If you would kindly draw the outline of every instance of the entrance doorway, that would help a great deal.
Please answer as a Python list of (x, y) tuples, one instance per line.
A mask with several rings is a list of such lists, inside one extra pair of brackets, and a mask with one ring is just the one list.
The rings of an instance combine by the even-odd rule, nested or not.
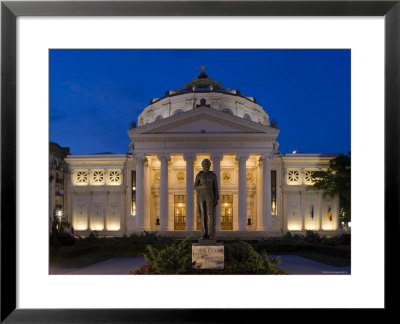
[(221, 198), (221, 230), (233, 230), (233, 195), (222, 195)]
[(186, 226), (186, 202), (185, 195), (174, 195), (174, 230), (185, 230)]

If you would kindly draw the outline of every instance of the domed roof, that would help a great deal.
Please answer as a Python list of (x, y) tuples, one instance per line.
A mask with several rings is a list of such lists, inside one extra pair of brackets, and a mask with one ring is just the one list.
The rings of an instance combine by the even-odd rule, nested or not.
[(156, 98), (151, 98), (149, 105), (154, 103), (167, 97), (188, 93), (199, 92), (216, 92), (229, 94), (239, 96), (248, 100), (256, 103), (256, 99), (253, 97), (243, 96), (239, 90), (232, 90), (228, 88), (223, 88), (222, 83), (216, 81), (209, 77), (207, 73), (205, 73), (205, 66), (202, 66), (202, 72), (198, 76), (198, 77), (187, 83), (185, 83), (183, 89), (169, 90), (165, 92), (164, 96)]
[(209, 107), (235, 116), (240, 117), (252, 122), (257, 122), (269, 126), (269, 116), (260, 105), (258, 105), (255, 98), (242, 95), (239, 90), (232, 90), (228, 88), (223, 88), (222, 83), (214, 80), (205, 72), (205, 66), (201, 66), (202, 71), (197, 77), (184, 85), (183, 89), (179, 89), (166, 91), (163, 97), (151, 99), (150, 103), (139, 116), (138, 127), (154, 122), (188, 111), (197, 107), (201, 100), (206, 100)]

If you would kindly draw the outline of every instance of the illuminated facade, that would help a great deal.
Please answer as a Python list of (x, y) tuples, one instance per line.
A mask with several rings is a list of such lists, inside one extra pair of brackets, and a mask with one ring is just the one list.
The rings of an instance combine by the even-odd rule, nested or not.
[(212, 163), (211, 169), (218, 175), (220, 198), (217, 209), (217, 237), (256, 237), (279, 236), (289, 231), (313, 230), (328, 235), (335, 235), (339, 230), (339, 197), (324, 197), (322, 193), (312, 189), (311, 173), (316, 170), (327, 169), (330, 161), (336, 155), (316, 154), (279, 154), (277, 140), (279, 130), (270, 124), (269, 116), (253, 97), (245, 97), (239, 91), (222, 88), (222, 84), (213, 80), (203, 71), (197, 78), (186, 84), (182, 90), (169, 91), (161, 98), (154, 98), (138, 117), (138, 126), (127, 131), (131, 141), (129, 153), (122, 155), (69, 155), (66, 160), (69, 166), (69, 215), (75, 232), (85, 235), (94, 230), (101, 235), (121, 235), (145, 231), (156, 231), (161, 235), (186, 236), (198, 236), (199, 226), (195, 193), (193, 189), (194, 178), (201, 169), (201, 161), (207, 157)]

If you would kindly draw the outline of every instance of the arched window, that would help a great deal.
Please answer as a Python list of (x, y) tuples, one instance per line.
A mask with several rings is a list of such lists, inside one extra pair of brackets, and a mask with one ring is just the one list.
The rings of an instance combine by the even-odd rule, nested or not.
[(162, 115), (158, 115), (155, 119), (155, 121), (158, 121), (163, 119), (163, 116)]
[(235, 115), (234, 114), (232, 110), (228, 108), (224, 108), (222, 111), (223, 112), (231, 115)]
[(185, 111), (182, 109), (178, 109), (174, 111), (173, 115), (177, 115), (182, 113)]
[(247, 114), (244, 114), (243, 118), (250, 121), (252, 120), (249, 114), (245, 113)]

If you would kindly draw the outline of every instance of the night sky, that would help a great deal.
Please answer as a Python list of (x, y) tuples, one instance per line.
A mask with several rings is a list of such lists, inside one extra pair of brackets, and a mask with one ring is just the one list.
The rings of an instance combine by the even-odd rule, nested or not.
[(350, 149), (351, 77), (351, 50), (50, 50), (50, 140), (71, 149), (71, 154), (114, 153), (127, 153), (129, 141), (128, 131), (129, 125), (149, 103), (152, 97), (162, 97), (167, 90), (183, 89), (184, 84), (199, 76), (201, 64), (206, 66), (206, 73), (213, 79), (222, 83), (224, 88), (237, 89), (245, 96), (253, 96), (269, 115), (271, 121), (276, 120), (280, 133), (277, 139), (281, 153), (301, 152), (314, 153), (348, 153)]

